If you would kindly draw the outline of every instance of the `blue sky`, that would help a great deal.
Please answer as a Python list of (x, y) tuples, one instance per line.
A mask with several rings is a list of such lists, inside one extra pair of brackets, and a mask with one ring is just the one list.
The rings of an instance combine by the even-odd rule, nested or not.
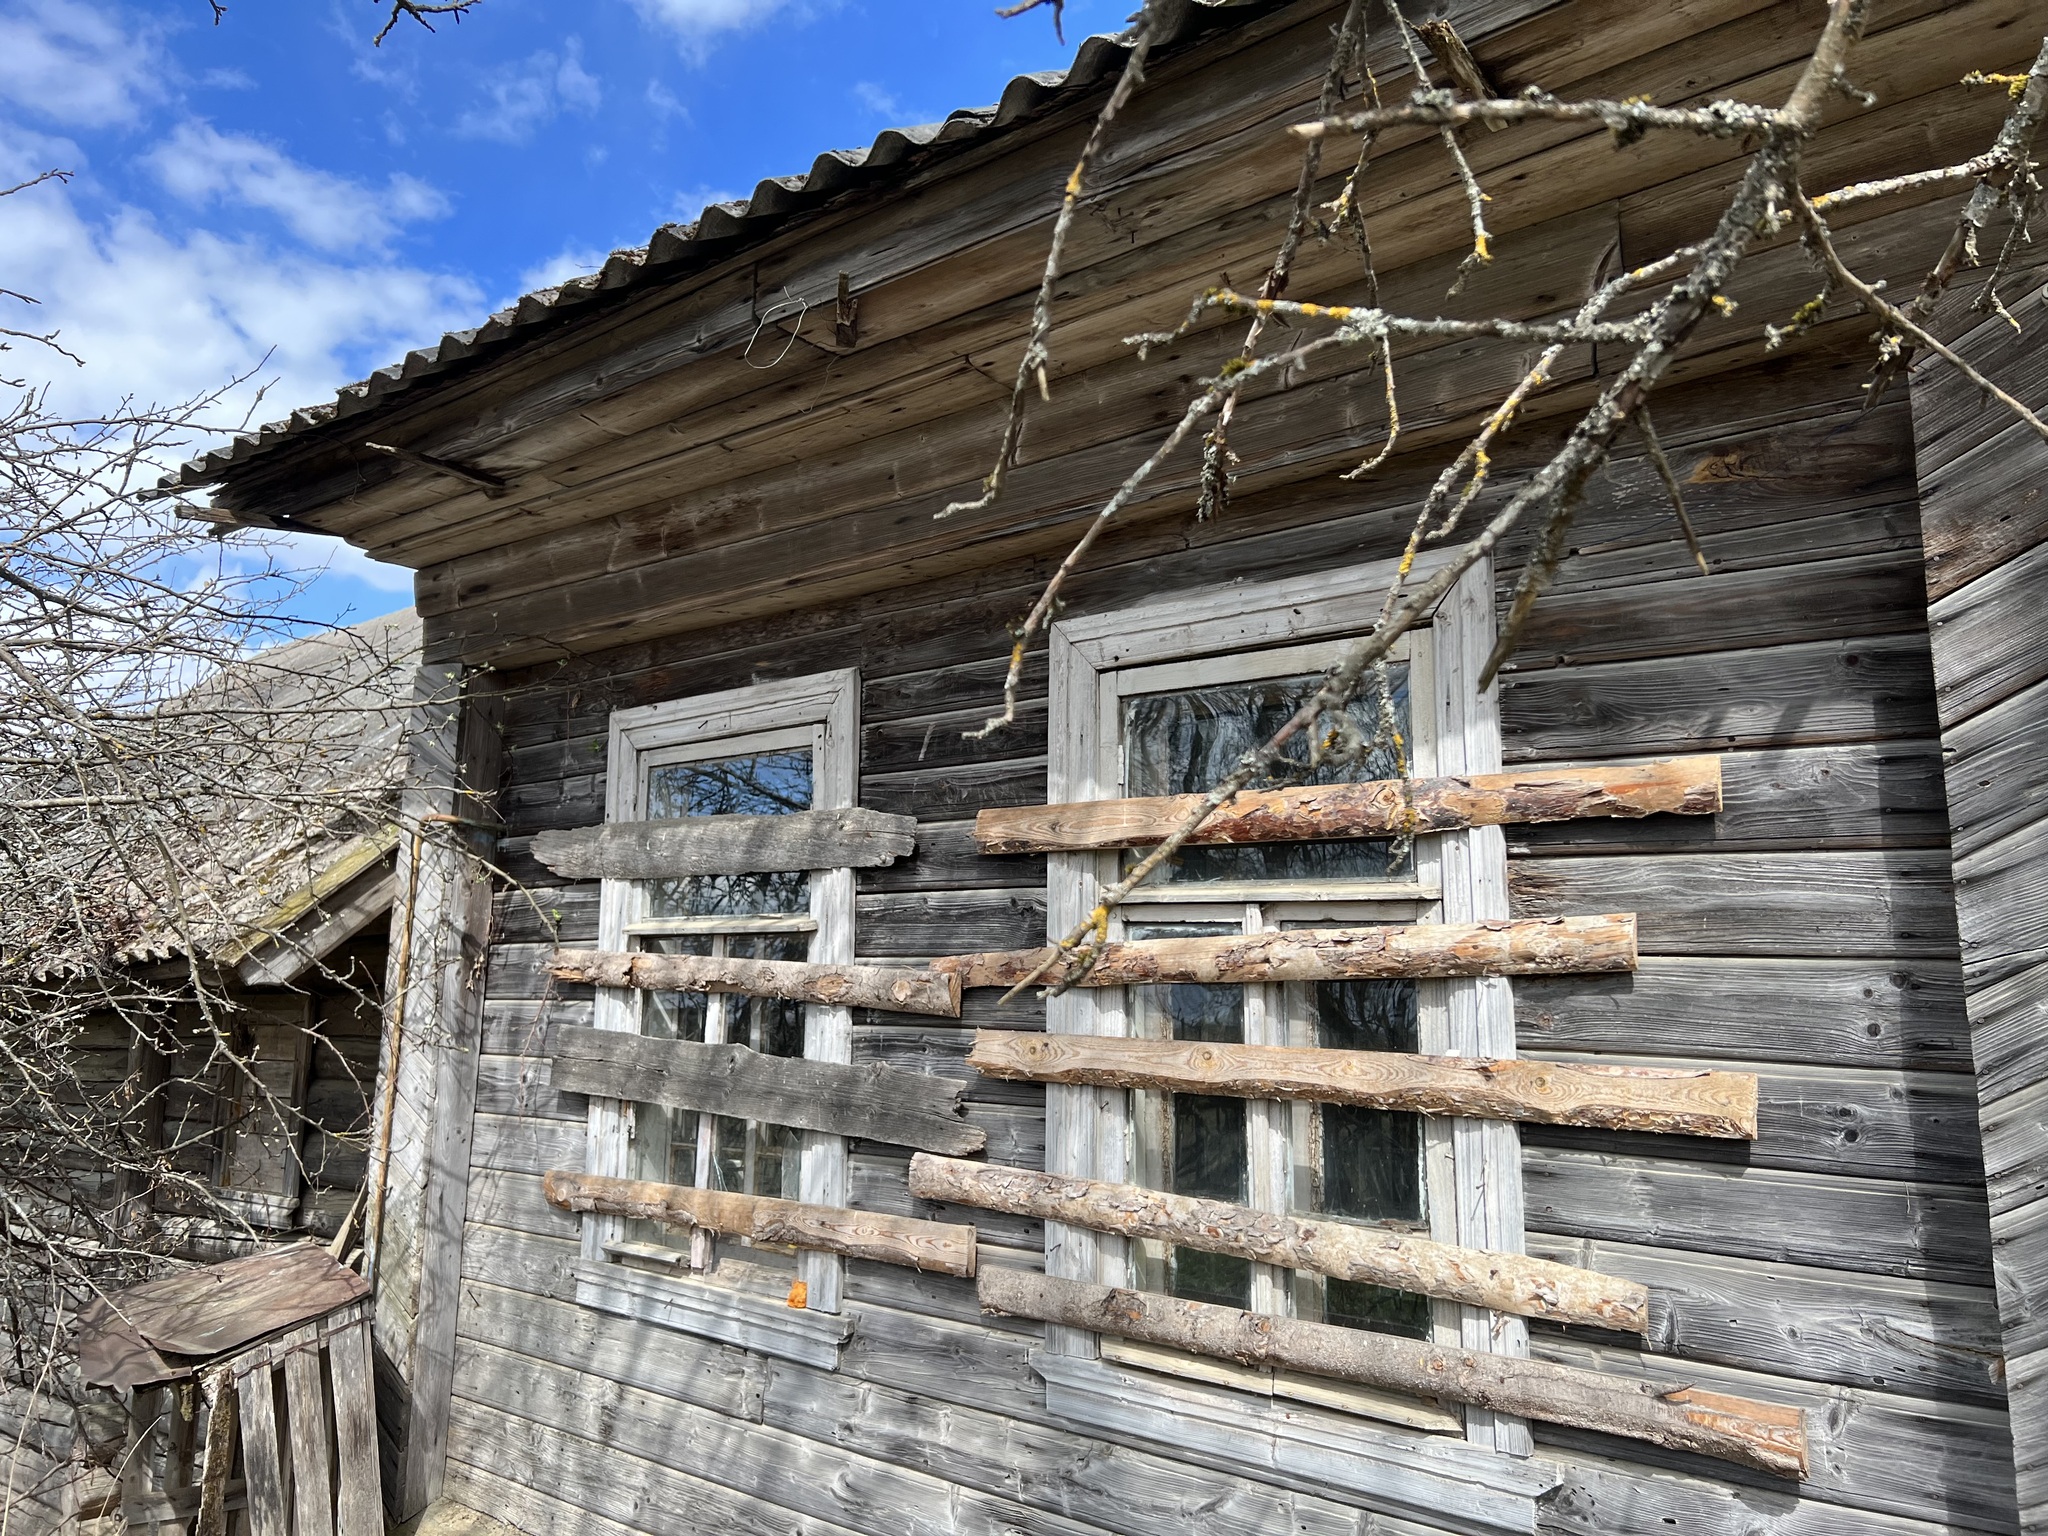
[[(373, 0), (233, 0), (216, 26), (206, 0), (0, 0), (0, 172), (11, 182), (57, 167), (75, 175), (0, 202), (0, 287), (35, 296), (38, 309), (0, 322), (57, 328), (87, 366), (50, 371), (55, 399), (73, 411), (187, 398), (262, 365), (256, 420), (272, 419), (497, 308), (521, 292), (596, 266), (611, 248), (641, 244), (659, 223), (690, 219), (704, 203), (747, 194), (761, 177), (805, 171), (820, 150), (868, 144), (877, 131), (992, 102), (1013, 74), (1065, 66), (1084, 33), (1119, 29), (1135, 0), (1067, 0), (1064, 45), (1054, 39), (1049, 9), (1002, 21), (985, 0), (494, 0), (431, 35), (407, 22), (373, 50), (382, 7)], [(290, 556), (320, 573), (299, 602), (306, 616), (352, 622), (409, 602), (410, 572), (376, 566), (328, 541), (307, 541)], [(249, 408), (247, 388), (221, 417)]]

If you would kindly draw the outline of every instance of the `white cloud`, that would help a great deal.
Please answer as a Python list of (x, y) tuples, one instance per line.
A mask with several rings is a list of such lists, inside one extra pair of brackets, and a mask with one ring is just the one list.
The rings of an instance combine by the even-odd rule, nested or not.
[(719, 35), (748, 30), (783, 8), (787, 0), (632, 0), (633, 7), (647, 23), (673, 33), (687, 55), (699, 61)]
[(858, 102), (871, 113), (894, 120), (901, 120), (902, 110), (899, 100), (884, 88), (871, 81), (862, 80), (853, 85), (852, 92)]
[[(74, 189), (46, 185), (10, 200), (9, 217), (0, 221), (0, 265), (12, 286), (39, 299), (35, 325), (60, 330), (63, 345), (86, 360), (86, 367), (53, 372), (53, 399), (64, 409), (87, 413), (111, 408), (119, 399), (164, 403), (190, 398), (262, 365), (256, 377), (271, 386), (256, 414), (259, 421), (330, 397), (335, 387), (481, 313), (481, 295), (470, 281), (382, 259), (350, 262), (205, 230), (168, 232), (143, 210), (121, 205), (104, 214), (88, 213)], [(248, 403), (249, 390), (214, 413), (223, 426), (235, 425)]]
[(521, 64), (501, 70), (482, 84), (484, 102), (461, 113), (454, 130), (463, 137), (521, 144), (562, 112), (592, 113), (602, 100), (601, 83), (582, 66), (580, 38), (570, 37), (561, 53), (538, 51)]
[(78, 0), (7, 0), (0, 4), (0, 99), (39, 117), (70, 125), (102, 126), (133, 121), (144, 106), (161, 98), (163, 73), (157, 57), (155, 27)]
[(705, 209), (715, 204), (742, 201), (744, 195), (700, 185), (693, 189), (675, 194), (671, 206), (670, 220), (679, 224), (688, 224), (698, 219)]
[(383, 245), (405, 224), (446, 214), (448, 201), (427, 183), (402, 173), (392, 175), (383, 190), (299, 163), (274, 146), (246, 135), (224, 134), (202, 121), (186, 121), (146, 157), (169, 192), (195, 204), (222, 201), (262, 209), (279, 217), (297, 238), (324, 251)]
[(554, 256), (523, 271), (518, 278), (520, 294), (555, 286), (571, 278), (595, 272), (607, 259), (608, 253), (594, 248), (570, 247), (559, 252)]

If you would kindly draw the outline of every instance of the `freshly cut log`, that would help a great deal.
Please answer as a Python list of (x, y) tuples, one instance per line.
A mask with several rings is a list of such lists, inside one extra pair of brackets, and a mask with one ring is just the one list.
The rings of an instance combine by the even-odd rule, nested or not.
[(982, 1310), (1156, 1344), (1248, 1365), (1270, 1366), (1483, 1407), (1503, 1413), (1633, 1438), (1786, 1476), (1804, 1476), (1809, 1466), (1802, 1411), (1693, 1389), (1680, 1383), (1664, 1389), (1551, 1362), (1447, 1348), (1385, 1334), (1247, 1312), (1239, 1309), (994, 1267), (976, 1278)]
[[(1636, 924), (1632, 913), (1432, 925), (1384, 926), (1120, 942), (1105, 945), (1095, 966), (1077, 981), (1085, 987), (1177, 982), (1233, 983), (1631, 971), (1636, 964)], [(952, 956), (933, 961), (933, 972), (957, 976), (962, 987), (1014, 986), (1029, 979), (1053, 954), (1051, 948)], [(1061, 956), (1038, 978), (1049, 984), (1064, 980), (1075, 965)]]
[(950, 1224), (750, 1195), (553, 1169), (544, 1176), (544, 1197), (558, 1208), (652, 1221), (679, 1228), (701, 1227), (711, 1231), (965, 1277), (974, 1276), (976, 1265), (976, 1230), (972, 1225)]
[[(1376, 781), (1241, 792), (1211, 814), (1189, 840), (1190, 844), (1239, 844), (1374, 837), (1436, 832), (1479, 826), (1609, 817), (1637, 818), (1657, 813), (1712, 814), (1722, 807), (1721, 764), (1716, 756), (1695, 756), (1647, 764)], [(981, 854), (1064, 852), (1148, 846), (1164, 841), (1203, 805), (1204, 795), (1185, 795), (987, 809), (978, 813), (974, 836)]]
[(1433, 1114), (1754, 1141), (1757, 1135), (1758, 1080), (1754, 1075), (1699, 1069), (1563, 1064), (1527, 1059), (1478, 1059), (1353, 1050), (1064, 1035), (978, 1030), (967, 1062), (988, 1077), (1052, 1083), (1151, 1089), (1257, 1099), (1294, 1099)]
[(780, 815), (724, 815), (606, 824), (598, 827), (539, 833), (532, 842), (532, 855), (552, 871), (571, 879), (658, 879), (694, 875), (762, 873), (885, 865), (914, 851), (915, 818), (851, 807)]
[(551, 1081), (555, 1089), (630, 1102), (646, 1102), (952, 1154), (980, 1151), (986, 1144), (986, 1132), (962, 1119), (962, 1083), (874, 1063), (852, 1065), (762, 1054), (738, 1044), (704, 1044), (581, 1027), (559, 1029)]
[(552, 974), (560, 979), (661, 991), (731, 992), (754, 996), (956, 1018), (960, 1017), (960, 979), (954, 974), (924, 969), (596, 950), (559, 950), (549, 965)]
[(921, 1197), (1173, 1244), (1558, 1322), (1640, 1333), (1648, 1327), (1648, 1291), (1642, 1284), (1523, 1255), (1483, 1251), (1313, 1217), (1289, 1216), (1149, 1189), (917, 1153), (910, 1162), (909, 1189)]

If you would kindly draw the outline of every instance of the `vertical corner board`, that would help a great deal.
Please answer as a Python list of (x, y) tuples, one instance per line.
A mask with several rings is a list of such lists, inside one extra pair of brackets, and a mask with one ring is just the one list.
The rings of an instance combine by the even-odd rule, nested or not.
[(722, 815), (633, 822), (613, 822), (595, 827), (537, 833), (531, 846), (534, 858), (555, 873), (569, 879), (657, 879), (696, 875), (768, 873), (886, 865), (915, 851), (915, 818), (855, 807), (774, 815)]
[[(1188, 840), (1192, 844), (1238, 844), (1396, 836), (1484, 826), (1607, 817), (1636, 818), (1659, 813), (1706, 815), (1722, 809), (1721, 763), (1716, 756), (1694, 756), (1644, 764), (1363, 782), (1242, 791), (1212, 813)], [(1073, 852), (1147, 846), (1163, 842), (1205, 805), (1203, 794), (986, 809), (977, 816), (974, 838), (981, 854)]]

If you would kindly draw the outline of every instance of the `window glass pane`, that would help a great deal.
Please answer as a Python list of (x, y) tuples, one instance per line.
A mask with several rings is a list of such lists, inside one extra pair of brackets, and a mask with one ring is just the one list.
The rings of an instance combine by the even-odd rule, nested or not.
[[(1244, 753), (1264, 743), (1323, 682), (1319, 674), (1132, 697), (1124, 701), (1125, 793), (1134, 797), (1204, 792), (1236, 766)], [(1187, 848), (1152, 879), (1169, 881), (1252, 880), (1384, 879), (1394, 875), (1389, 842), (1382, 840), (1337, 841)], [(1301, 782), (1328, 783), (1397, 776), (1399, 763), (1390, 743), (1376, 748), (1363, 762), (1345, 766), (1328, 763)], [(1389, 667), (1396, 719), (1405, 740), (1409, 735), (1408, 669), (1403, 663)], [(1378, 706), (1369, 691), (1346, 711), (1367, 740), (1375, 734)], [(1298, 739), (1293, 755), (1306, 763), (1307, 743)]]
[[(804, 1005), (797, 1001), (726, 994), (723, 1001), (727, 1012), (726, 1039), (770, 1056), (801, 1057), (804, 1052)], [(732, 936), (727, 942), (727, 952), (734, 957), (783, 961), (804, 961), (808, 956), (809, 935), (794, 934)]]
[[(1363, 1221), (1420, 1227), (1425, 1216), (1421, 1118), (1413, 1114), (1353, 1106), (1323, 1105), (1312, 1108), (1313, 1211)], [(1413, 1052), (1419, 1048), (1418, 986), (1412, 979), (1318, 983), (1297, 989), (1307, 1004), (1314, 1043), (1322, 1048)], [(1366, 1284), (1329, 1280), (1323, 1286), (1324, 1321), (1426, 1338), (1431, 1322), (1427, 1297)]]
[[(1246, 1103), (1243, 1099), (1209, 1095), (1155, 1095), (1163, 1121), (1159, 1175), (1165, 1187), (1179, 1194), (1243, 1204), (1250, 1198)], [(1150, 1037), (1219, 1043), (1244, 1043), (1244, 990), (1241, 986), (1178, 983), (1132, 988), (1142, 1033)], [(1180, 1297), (1241, 1307), (1250, 1305), (1251, 1266), (1247, 1260), (1184, 1248), (1168, 1248), (1166, 1289)], [(1142, 939), (1231, 934), (1239, 931), (1234, 925), (1208, 924), (1131, 925), (1129, 937)]]
[[(809, 810), (813, 803), (812, 759), (808, 748), (797, 748), (704, 761), (664, 764), (647, 771), (646, 818), (656, 820), (719, 814), (774, 815)], [(660, 917), (808, 911), (808, 875), (802, 871), (732, 875), (696, 876), (647, 883), (649, 916)]]

